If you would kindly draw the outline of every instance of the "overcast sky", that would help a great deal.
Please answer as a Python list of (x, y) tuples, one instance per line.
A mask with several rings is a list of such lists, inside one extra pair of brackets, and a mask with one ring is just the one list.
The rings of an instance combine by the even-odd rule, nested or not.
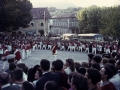
[(35, 7), (44, 7), (46, 2), (47, 4), (45, 5), (48, 5), (48, 3), (51, 4), (59, 2), (58, 3), (60, 2), (71, 3), (77, 6), (82, 7), (87, 7), (92, 5), (103, 6), (111, 6), (115, 5), (120, 4), (120, 0), (30, 0), (32, 3), (34, 8)]

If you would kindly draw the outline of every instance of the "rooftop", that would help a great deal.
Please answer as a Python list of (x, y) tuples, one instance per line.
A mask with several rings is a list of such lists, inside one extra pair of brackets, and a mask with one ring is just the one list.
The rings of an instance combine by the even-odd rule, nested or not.
[(31, 11), (33, 18), (34, 19), (44, 19), (44, 14), (46, 19), (51, 19), (52, 18), (47, 8), (33, 8)]

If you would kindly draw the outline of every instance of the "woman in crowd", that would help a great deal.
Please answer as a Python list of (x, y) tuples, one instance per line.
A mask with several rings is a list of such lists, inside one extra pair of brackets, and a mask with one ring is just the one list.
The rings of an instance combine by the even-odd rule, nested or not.
[(37, 80), (33, 81), (34, 87), (36, 87), (36, 84), (39, 79), (42, 75), (42, 73), (41, 69), (37, 69), (37, 70), (35, 74), (35, 79)]
[(72, 59), (66, 59), (65, 67), (64, 68), (64, 72), (68, 75), (71, 73), (75, 71), (74, 62), (74, 60)]

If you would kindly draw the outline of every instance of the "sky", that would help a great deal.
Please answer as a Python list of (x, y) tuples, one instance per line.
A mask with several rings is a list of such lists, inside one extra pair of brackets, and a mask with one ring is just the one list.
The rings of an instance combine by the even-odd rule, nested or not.
[(32, 3), (34, 8), (35, 7), (42, 7), (46, 5), (48, 5), (48, 8), (50, 4), (53, 5), (53, 3), (58, 3), (59, 5), (60, 2), (65, 3), (69, 3), (73, 4), (78, 7), (87, 7), (92, 5), (103, 6), (111, 6), (115, 5), (120, 4), (120, 0), (30, 0)]

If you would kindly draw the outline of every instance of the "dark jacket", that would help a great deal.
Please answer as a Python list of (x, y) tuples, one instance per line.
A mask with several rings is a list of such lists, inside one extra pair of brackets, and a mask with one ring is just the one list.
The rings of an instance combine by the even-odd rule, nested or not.
[(61, 86), (61, 84), (60, 77), (56, 74), (54, 74), (50, 72), (43, 74), (41, 78), (40, 78), (36, 84), (36, 90), (44, 90), (44, 86), (47, 81), (56, 81), (59, 86)]

